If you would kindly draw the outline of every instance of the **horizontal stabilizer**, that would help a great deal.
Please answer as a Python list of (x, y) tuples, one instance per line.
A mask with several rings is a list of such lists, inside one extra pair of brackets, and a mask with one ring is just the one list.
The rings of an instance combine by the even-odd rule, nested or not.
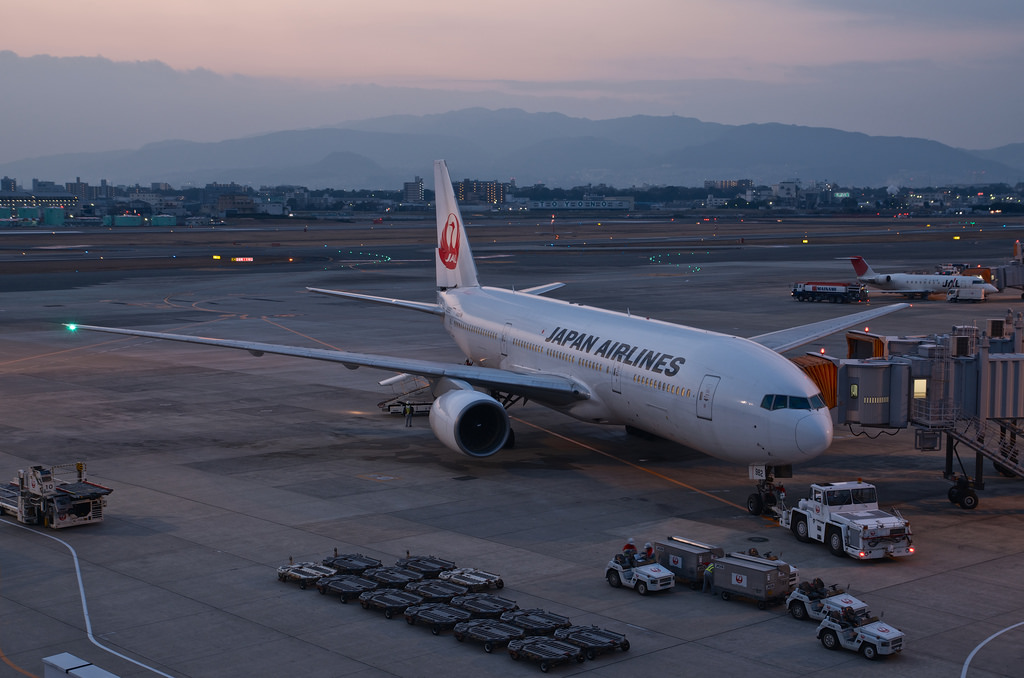
[(521, 293), (533, 295), (542, 295), (559, 288), (563, 287), (566, 283), (557, 282), (525, 289), (518, 291)]

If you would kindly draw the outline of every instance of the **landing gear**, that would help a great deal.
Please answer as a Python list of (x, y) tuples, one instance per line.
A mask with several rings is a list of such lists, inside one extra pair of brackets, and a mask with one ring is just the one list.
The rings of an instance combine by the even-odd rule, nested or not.
[(783, 485), (773, 483), (776, 473), (781, 477), (792, 477), (792, 467), (750, 466), (750, 478), (757, 478), (756, 492), (747, 497), (747, 510), (752, 515), (760, 515), (764, 513), (773, 513), (776, 507), (782, 505), (785, 497), (785, 489)]
[(964, 509), (970, 510), (974, 509), (978, 506), (979, 500), (978, 496), (970, 480), (966, 476), (962, 475), (955, 478), (954, 484), (948, 491), (947, 496), (950, 502)]

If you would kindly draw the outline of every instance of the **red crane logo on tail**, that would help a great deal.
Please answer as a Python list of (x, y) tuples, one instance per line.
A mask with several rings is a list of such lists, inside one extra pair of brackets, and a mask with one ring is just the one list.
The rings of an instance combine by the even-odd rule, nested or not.
[(448, 269), (452, 270), (456, 268), (458, 261), (460, 242), (460, 228), (458, 218), (454, 213), (450, 213), (440, 236), (438, 254), (443, 265)]

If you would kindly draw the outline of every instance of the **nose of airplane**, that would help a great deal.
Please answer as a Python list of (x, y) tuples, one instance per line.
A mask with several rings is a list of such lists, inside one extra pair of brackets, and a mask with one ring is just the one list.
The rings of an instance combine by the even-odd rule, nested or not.
[(997, 293), (998, 289), (993, 285), (989, 283), (985, 283), (982, 287), (986, 293)]
[(830, 414), (826, 408), (815, 411), (798, 422), (796, 432), (797, 447), (809, 458), (819, 455), (827, 449), (831, 443), (833, 435), (833, 428)]

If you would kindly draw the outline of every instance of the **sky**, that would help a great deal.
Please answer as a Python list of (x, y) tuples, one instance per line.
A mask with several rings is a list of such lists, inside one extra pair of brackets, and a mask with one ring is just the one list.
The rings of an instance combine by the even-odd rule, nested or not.
[[(923, 137), (961, 148), (982, 149), (1024, 141), (1024, 96), (1019, 80), (1024, 64), (1024, 4), (1018, 0), (978, 0), (970, 4), (945, 0), (637, 0), (627, 3), (604, 0), (529, 0), (493, 4), (460, 0), (378, 0), (358, 4), (333, 0), (178, 0), (162, 3), (133, 0), (36, 0), (7, 5), (0, 48), (23, 59), (34, 57), (99, 57), (117, 63), (161, 62), (183, 82), (217, 76), (283, 88), (290, 93), (336, 91), (338, 87), (374, 85), (391, 94), (386, 103), (349, 100), (351, 106), (256, 122), (246, 132), (324, 124), (394, 112), (429, 113), (445, 107), (444, 97), (403, 98), (397, 93), (410, 90), (450, 93), (450, 107), (497, 104), (595, 118), (635, 114), (678, 115), (727, 124), (771, 122), (827, 127), (876, 135)], [(202, 104), (197, 101), (192, 136), (209, 141), (220, 133), (204, 128)], [(118, 123), (128, 144), (160, 135), (159, 128), (133, 135), (132, 124)], [(19, 80), (19, 99), (31, 101), (35, 91), (51, 83)], [(240, 117), (256, 115), (248, 101), (233, 114)]]

